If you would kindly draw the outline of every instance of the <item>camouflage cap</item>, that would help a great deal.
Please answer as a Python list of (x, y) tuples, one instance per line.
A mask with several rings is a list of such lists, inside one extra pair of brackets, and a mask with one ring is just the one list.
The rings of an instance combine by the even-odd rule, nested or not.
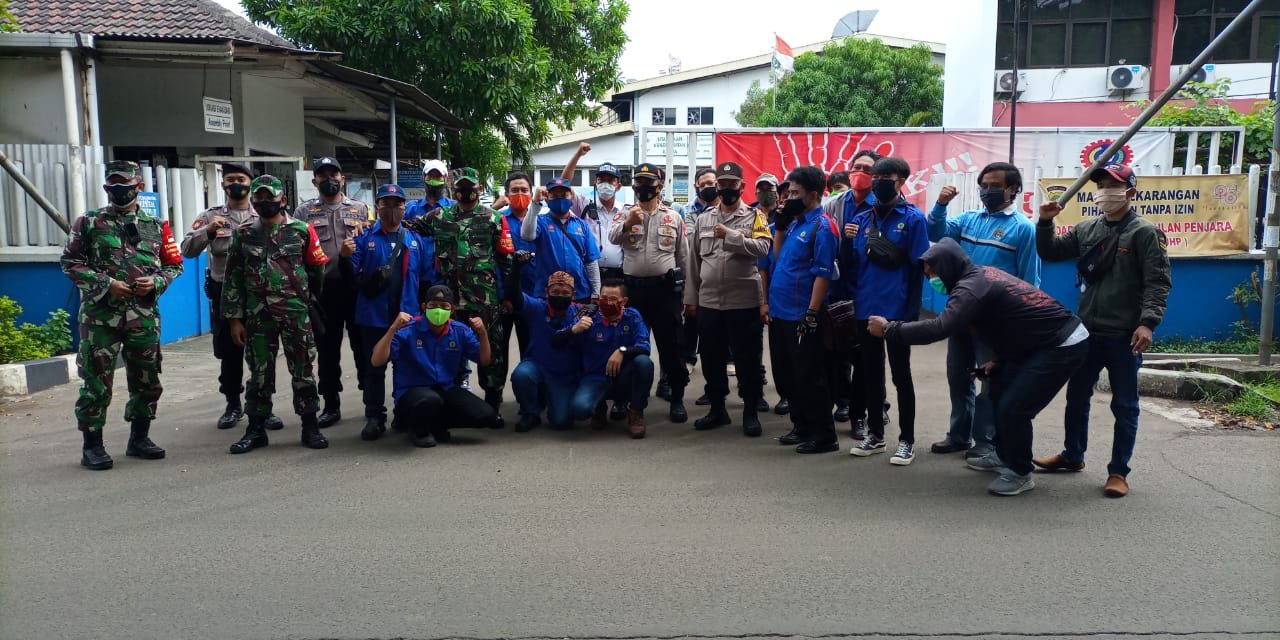
[(480, 184), (480, 181), (477, 170), (471, 167), (462, 167), (451, 172), (451, 177), (455, 185), (465, 181), (474, 184)]
[(132, 161), (116, 160), (108, 163), (106, 169), (106, 179), (116, 175), (132, 179), (142, 177), (142, 173), (140, 165)]
[(251, 192), (256, 192), (261, 189), (267, 189), (274, 196), (279, 197), (283, 192), (283, 185), (280, 179), (268, 174), (263, 174), (254, 179), (251, 184)]

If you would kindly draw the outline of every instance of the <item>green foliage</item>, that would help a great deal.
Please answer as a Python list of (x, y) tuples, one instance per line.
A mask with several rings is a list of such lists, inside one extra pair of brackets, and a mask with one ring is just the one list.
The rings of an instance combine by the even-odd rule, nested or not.
[(71, 345), (71, 336), (69, 328), (69, 314), (63, 308), (50, 313), (48, 321), (42, 325), (27, 323), (17, 324), (17, 318), (22, 314), (22, 307), (10, 297), (0, 297), (0, 363), (10, 363), (41, 359), (69, 350)]
[(821, 55), (811, 52), (796, 57), (794, 71), (786, 76), (776, 88), (761, 90), (754, 85), (735, 117), (741, 125), (762, 127), (873, 127), (940, 126), (943, 94), (942, 67), (932, 62), (932, 53), (925, 44), (903, 49), (890, 47), (879, 40), (848, 37), (827, 45)]
[(18, 32), (20, 29), (15, 16), (8, 10), (8, 0), (0, 0), (0, 32)]
[(1231, 333), (1224, 335), (1220, 333), (1212, 338), (1173, 336), (1159, 339), (1152, 344), (1150, 351), (1154, 353), (1199, 354), (1256, 354), (1259, 350), (1259, 337), (1250, 322), (1238, 321), (1233, 323)]
[[(1245, 126), (1244, 164), (1270, 164), (1270, 151), (1276, 106), (1275, 101), (1265, 100), (1256, 101), (1249, 112), (1243, 113), (1233, 108), (1227, 101), (1231, 84), (1229, 79), (1224, 78), (1210, 83), (1188, 82), (1179, 93), (1191, 102), (1169, 102), (1149, 122), (1149, 126), (1168, 127), (1224, 126)], [(1230, 162), (1233, 157), (1232, 150), (1233, 140), (1225, 135), (1219, 151), (1220, 162)], [(1149, 104), (1149, 100), (1142, 100), (1130, 104), (1136, 115)], [(1175, 157), (1181, 158), (1186, 147), (1184, 142), (1181, 149), (1175, 149)]]
[(1259, 420), (1270, 420), (1276, 412), (1277, 398), (1280, 398), (1280, 383), (1270, 381), (1259, 384), (1246, 383), (1245, 389), (1239, 396), (1223, 405), (1223, 409), (1234, 415)]
[(415, 84), (470, 125), (469, 135), (449, 137), (449, 155), (456, 163), (483, 164), (465, 155), (469, 151), (493, 152), (493, 138), (500, 138), (518, 162), (529, 160), (532, 149), (550, 137), (549, 122), (568, 129), (577, 118), (589, 118), (598, 110), (594, 102), (620, 85), (617, 60), (627, 39), (623, 29), (629, 10), (626, 0), (242, 0), (248, 15), (302, 46), (344, 53), (344, 64)]

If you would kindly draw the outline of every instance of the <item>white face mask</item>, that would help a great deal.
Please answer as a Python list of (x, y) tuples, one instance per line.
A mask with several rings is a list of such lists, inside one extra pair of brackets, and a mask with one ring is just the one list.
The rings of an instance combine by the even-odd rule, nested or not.
[(1105, 214), (1114, 214), (1128, 209), (1128, 198), (1126, 194), (1126, 189), (1122, 187), (1116, 187), (1112, 188), (1098, 188), (1093, 199)]
[(616, 188), (612, 183), (604, 182), (597, 185), (596, 190), (601, 200), (611, 200), (616, 194)]

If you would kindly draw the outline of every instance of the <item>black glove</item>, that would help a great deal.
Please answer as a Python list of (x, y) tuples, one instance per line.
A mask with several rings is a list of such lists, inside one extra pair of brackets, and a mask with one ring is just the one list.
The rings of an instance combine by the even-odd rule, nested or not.
[(577, 318), (588, 317), (592, 316), (599, 310), (598, 304), (594, 303), (581, 304), (576, 315)]
[(525, 250), (515, 251), (514, 257), (517, 264), (524, 264), (530, 262), (534, 257), (535, 253)]
[(810, 309), (806, 311), (804, 316), (797, 326), (797, 332), (799, 337), (813, 334), (817, 332), (819, 326), (818, 313), (816, 310)]

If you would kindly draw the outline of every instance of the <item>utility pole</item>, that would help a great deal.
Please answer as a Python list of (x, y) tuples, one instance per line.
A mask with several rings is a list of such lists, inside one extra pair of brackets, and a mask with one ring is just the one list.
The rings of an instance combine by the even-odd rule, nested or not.
[[(1268, 172), (1268, 198), (1263, 239), (1265, 253), (1263, 287), (1261, 299), (1261, 317), (1259, 337), (1259, 363), (1264, 366), (1270, 365), (1274, 332), (1274, 317), (1277, 283), (1277, 256), (1280, 245), (1280, 111), (1277, 111), (1273, 124), (1274, 128), (1271, 149), (1271, 161)], [(1273, 82), (1277, 79), (1273, 75)]]
[(1022, 0), (1013, 0), (1013, 48), (1012, 75), (1013, 79), (1011, 97), (1009, 135), (1009, 146), (1008, 163), (1013, 164), (1015, 160), (1015, 146), (1017, 115), (1018, 93), (1019, 55), (1019, 8)]

